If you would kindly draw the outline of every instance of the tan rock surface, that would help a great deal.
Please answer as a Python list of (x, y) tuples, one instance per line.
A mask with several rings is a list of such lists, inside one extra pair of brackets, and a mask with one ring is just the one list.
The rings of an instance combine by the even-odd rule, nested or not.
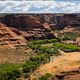
[(79, 69), (80, 67), (80, 52), (76, 52), (66, 53), (62, 51), (61, 52), (62, 55), (57, 57), (53, 57), (53, 61), (51, 60), (52, 61), (46, 64), (41, 65), (39, 69), (36, 71), (41, 75), (43, 75), (47, 73), (50, 73), (54, 75), (59, 74), (62, 72), (66, 72), (64, 73), (72, 71), (76, 70), (75, 71)]
[(77, 46), (80, 46), (80, 37), (78, 37), (77, 36), (76, 41)]
[(0, 44), (5, 45), (14, 45), (12, 46), (20, 45), (24, 45), (25, 41), (23, 37), (21, 37), (21, 38), (8, 27), (7, 28), (4, 24), (0, 23)]

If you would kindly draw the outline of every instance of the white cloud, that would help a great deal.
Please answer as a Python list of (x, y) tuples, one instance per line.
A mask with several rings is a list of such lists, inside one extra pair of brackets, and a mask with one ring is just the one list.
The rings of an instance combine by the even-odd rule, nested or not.
[(35, 7), (40, 8), (50, 6), (53, 2), (53, 5), (55, 1), (34, 1), (34, 3)]
[[(27, 1), (23, 0), (25, 1), (0, 1), (0, 14), (1, 12), (4, 13), (2, 12), (7, 13), (5, 12), (10, 13), (8, 12), (12, 13), (14, 12), (18, 13), (16, 12), (21, 13), (19, 12), (23, 13), (21, 12), (28, 13), (32, 12), (35, 13), (71, 13), (75, 12), (78, 13), (76, 12), (80, 13), (80, 3), (76, 1), (70, 2), (72, 1), (41, 1), (43, 0), (39, 1), (40, 0), (32, 1)], [(1, 8), (2, 6), (2, 10)]]

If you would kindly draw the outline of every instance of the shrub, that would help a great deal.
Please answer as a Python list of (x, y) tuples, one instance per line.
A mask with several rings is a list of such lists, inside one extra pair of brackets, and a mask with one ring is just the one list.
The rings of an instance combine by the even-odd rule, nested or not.
[(42, 55), (36, 55), (35, 57), (31, 57), (30, 60), (32, 61), (39, 62), (44, 60), (45, 56), (46, 55), (40, 54)]
[(40, 77), (39, 80), (48, 80), (48, 77), (49, 79), (52, 75), (50, 73), (46, 73), (45, 76)]
[[(33, 72), (41, 63), (46, 62), (49, 57), (47, 54), (39, 54), (41, 55), (37, 55), (35, 56), (30, 58), (30, 60), (26, 62), (23, 66), (23, 72), (26, 73)], [(45, 58), (45, 56), (46, 56), (46, 57)]]
[(54, 54), (58, 53), (58, 49), (56, 49), (52, 50), (51, 47), (46, 46), (42, 46), (41, 44), (48, 43), (56, 42), (60, 39), (47, 39), (43, 40), (38, 40), (30, 42), (29, 47), (30, 45), (30, 49), (31, 48), (37, 52), (39, 53), (43, 53)]
[(36, 44), (43, 44), (56, 42), (59, 40), (55, 39), (45, 39), (43, 40), (36, 40), (31, 42), (31, 43)]
[(57, 42), (59, 43), (54, 43), (53, 46), (55, 48), (60, 49), (67, 52), (78, 51), (80, 51), (80, 47), (77, 46), (73, 44), (67, 44), (61, 43)]
[(42, 46), (39, 48), (40, 52), (46, 53), (48, 51), (49, 47), (47, 46)]
[(12, 71), (12, 72), (16, 78), (19, 78), (21, 76), (21, 72), (18, 70), (16, 69)]
[(61, 39), (64, 40), (70, 40), (70, 37), (69, 36), (65, 36)]
[(16, 70), (9, 71), (1, 72), (0, 75), (0, 80), (16, 80), (16, 78), (19, 78), (21, 74), (21, 72), (20, 71), (16, 69)]
[(47, 52), (47, 53), (51, 55), (58, 54), (59, 52), (57, 48), (50, 48), (52, 49), (48, 49)]
[(41, 44), (36, 44), (30, 43), (29, 46), (31, 48), (34, 50), (37, 50), (40, 46), (41, 48)]
[[(34, 56), (36, 57), (31, 57), (30, 60), (36, 62), (38, 62), (40, 64), (44, 62), (46, 62), (49, 57), (49, 55), (45, 54), (40, 54), (38, 55)], [(46, 56), (46, 57), (45, 58), (45, 56)]]
[(30, 60), (31, 61), (27, 61), (23, 66), (23, 72), (26, 73), (34, 71), (38, 65), (38, 62), (33, 62)]
[(64, 32), (66, 33), (59, 34), (59, 36), (58, 37), (63, 40), (74, 40), (79, 36), (80, 36), (79, 34), (71, 32)]
[(23, 74), (24, 78), (29, 78), (31, 74), (32, 73), (25, 73)]

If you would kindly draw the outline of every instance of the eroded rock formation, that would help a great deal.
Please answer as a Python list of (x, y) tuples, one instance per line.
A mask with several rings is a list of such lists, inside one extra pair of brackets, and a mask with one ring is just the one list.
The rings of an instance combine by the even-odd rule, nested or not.
[(25, 40), (23, 37), (18, 37), (20, 36), (16, 35), (17, 34), (13, 32), (10, 28), (5, 26), (4, 24), (0, 23), (0, 44), (3, 45), (13, 45), (11, 46), (20, 45), (24, 45), (26, 41)]
[[(49, 26), (47, 28), (46, 24), (45, 26), (35, 17), (28, 15), (5, 15), (5, 16), (0, 18), (0, 23), (1, 21), (0, 25), (1, 27), (0, 31), (1, 29), (1, 33), (0, 36), (1, 34), (0, 38), (1, 36), (0, 40), (1, 38), (1, 43), (8, 44), (19, 44), (20, 45), (25, 44), (25, 42), (32, 40), (36, 40), (40, 39), (38, 40), (42, 39), (53, 38), (55, 37)], [(4, 37), (5, 39), (6, 40), (3, 39)]]

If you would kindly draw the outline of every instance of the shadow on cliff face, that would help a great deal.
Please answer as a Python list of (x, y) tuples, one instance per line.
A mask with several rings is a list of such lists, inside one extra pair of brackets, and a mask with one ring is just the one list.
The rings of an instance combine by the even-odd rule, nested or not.
[(57, 75), (56, 75), (51, 79), (54, 80), (80, 80), (80, 69), (78, 70), (67, 72), (62, 72), (61, 74)]
[[(12, 27), (13, 29), (12, 28), (13, 32), (15, 32), (17, 35), (22, 34), (25, 38), (27, 40), (34, 40), (45, 39), (49, 39), (56, 38), (53, 33), (50, 32), (52, 31), (47, 30), (43, 25), (43, 24), (39, 22), (36, 18), (37, 17), (33, 17), (33, 15), (26, 15), (22, 14), (22, 15), (17, 14), (19, 15), (13, 14), (9, 14), (11, 15), (6, 15), (0, 19), (1, 23), (5, 24), (7, 27)], [(20, 31), (23, 31), (21, 34)], [(28, 37), (27, 35), (28, 33)]]
[(7, 26), (16, 28), (20, 30), (27, 30), (33, 28), (44, 28), (42, 24), (37, 21), (35, 21), (37, 20), (29, 16), (25, 15), (17, 15), (11, 14), (13, 15), (5, 15), (2, 19), (2, 23), (6, 24)]

